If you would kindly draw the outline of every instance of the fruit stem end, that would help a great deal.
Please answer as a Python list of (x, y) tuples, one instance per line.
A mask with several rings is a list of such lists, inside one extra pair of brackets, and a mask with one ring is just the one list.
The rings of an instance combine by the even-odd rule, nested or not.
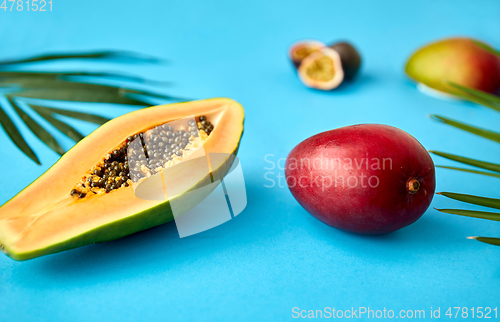
[(407, 183), (407, 190), (412, 194), (413, 194), (419, 191), (420, 187), (420, 183), (417, 179), (413, 178), (410, 178)]

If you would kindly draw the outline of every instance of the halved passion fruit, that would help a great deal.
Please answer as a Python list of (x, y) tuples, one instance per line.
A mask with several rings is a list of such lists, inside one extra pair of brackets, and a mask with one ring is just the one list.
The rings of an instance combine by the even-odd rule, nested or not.
[[(117, 239), (172, 220), (173, 215), (170, 203), (174, 201), (185, 211), (190, 210), (207, 196), (184, 193), (205, 185), (212, 179), (223, 177), (234, 160), (243, 131), (244, 112), (241, 105), (231, 99), (211, 99), (199, 101), (158, 106), (139, 110), (117, 118), (105, 124), (78, 143), (53, 166), (39, 178), (0, 208), (0, 249), (15, 260), (24, 260), (93, 243)], [(217, 158), (208, 160), (206, 172), (185, 161), (202, 151), (202, 155), (217, 154)], [(175, 178), (175, 193), (169, 195), (161, 181), (167, 172)], [(137, 189), (145, 187), (142, 191), (151, 191), (151, 186), (164, 197), (138, 197)], [(153, 182), (159, 182), (161, 186), (153, 186)]]
[(326, 47), (313, 52), (304, 59), (299, 67), (298, 72), (299, 77), (306, 86), (322, 90), (331, 90), (339, 86), (342, 82), (344, 78), (344, 73), (339, 53), (333, 49)]
[(295, 67), (298, 67), (305, 58), (312, 53), (327, 46), (323, 43), (318, 41), (312, 40), (304, 40), (299, 42), (294, 43), (290, 48), (289, 53), (289, 57)]
[(359, 53), (354, 46), (347, 42), (338, 42), (328, 46), (338, 52), (341, 58), (342, 66), (346, 80), (350, 80), (354, 79), (358, 72), (360, 68), (361, 64), (361, 57)]

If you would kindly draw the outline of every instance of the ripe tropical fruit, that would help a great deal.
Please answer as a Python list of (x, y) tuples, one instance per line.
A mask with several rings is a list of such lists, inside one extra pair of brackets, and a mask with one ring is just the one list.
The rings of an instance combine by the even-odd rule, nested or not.
[(342, 67), (341, 57), (338, 52), (330, 48), (327, 47), (316, 50), (303, 59), (298, 69), (298, 75), (303, 84), (312, 88), (328, 91), (338, 87), (344, 81), (344, 71)]
[(305, 58), (313, 52), (319, 49), (326, 47), (324, 43), (314, 40), (303, 40), (292, 44), (289, 50), (289, 57), (295, 67), (299, 66), (303, 60)]
[(469, 38), (448, 38), (427, 45), (417, 50), (409, 59), (406, 64), (405, 69), (407, 75), (415, 81), (437, 90), (453, 94), (452, 89), (450, 89), (449, 82), (487, 92), (492, 93), (500, 89), (500, 58), (483, 47), (490, 47), (486, 44), (478, 45), (478, 42)]
[[(223, 177), (233, 162), (243, 131), (244, 112), (241, 105), (230, 99), (220, 98), (151, 107), (133, 112), (109, 121), (81, 141), (60, 158), (58, 162), (40, 177), (0, 208), (0, 249), (15, 260), (24, 260), (93, 243), (117, 239), (169, 221), (174, 218), (170, 204), (176, 203), (176, 216), (191, 209), (204, 199), (211, 191), (196, 188), (209, 186), (214, 177), (219, 178)], [(167, 173), (176, 186), (171, 189), (165, 185)], [(216, 154), (217, 158), (211, 159), (196, 156)], [(201, 190), (204, 195), (192, 192)]]
[(392, 126), (373, 124), (363, 124), (340, 128), (315, 135), (299, 143), (288, 155), (285, 166), (287, 184), (292, 194), (302, 207), (319, 220), (333, 227), (352, 232), (363, 234), (381, 234), (391, 232), (409, 225), (421, 217), (431, 203), (435, 189), (435, 171), (433, 162), (427, 151), (414, 137), (403, 131)]
[(338, 52), (341, 58), (342, 66), (346, 80), (350, 80), (354, 79), (358, 72), (360, 68), (361, 64), (361, 57), (359, 53), (351, 43), (345, 42), (338, 42), (328, 46)]
[(291, 46), (289, 53), (289, 57), (296, 68), (300, 79), (307, 87), (328, 91), (336, 88), (345, 80), (352, 80), (358, 72), (361, 65), (361, 57), (356, 49), (349, 42), (340, 42), (334, 43), (328, 47), (324, 43), (312, 40), (298, 42)]

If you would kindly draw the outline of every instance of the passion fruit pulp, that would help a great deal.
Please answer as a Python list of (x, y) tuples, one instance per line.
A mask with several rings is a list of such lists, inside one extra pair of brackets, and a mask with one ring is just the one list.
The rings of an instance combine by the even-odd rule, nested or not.
[(323, 90), (331, 90), (339, 86), (344, 79), (344, 72), (342, 67), (341, 58), (339, 54), (336, 50), (326, 47), (317, 50), (305, 57), (298, 69), (298, 74), (301, 81), (308, 87)]
[(319, 41), (311, 40), (304, 40), (294, 43), (290, 48), (289, 53), (289, 57), (295, 67), (299, 67), (302, 61), (308, 56), (319, 49), (326, 47), (326, 44)]

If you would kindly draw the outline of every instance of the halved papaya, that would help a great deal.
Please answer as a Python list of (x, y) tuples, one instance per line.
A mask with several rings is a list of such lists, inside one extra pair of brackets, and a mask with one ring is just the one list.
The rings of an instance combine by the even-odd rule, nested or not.
[[(174, 198), (186, 212), (202, 200), (204, 196), (185, 198), (182, 192), (202, 186), (204, 181), (223, 176), (230, 166), (238, 149), (243, 130), (244, 110), (240, 104), (230, 99), (218, 98), (157, 106), (139, 110), (114, 119), (100, 127), (77, 144), (40, 177), (0, 208), (0, 249), (14, 260), (25, 260), (78, 247), (89, 244), (117, 239), (167, 222), (174, 218), (170, 205)], [(178, 183), (182, 191), (161, 200), (156, 200), (138, 197), (134, 191), (141, 183), (164, 174), (166, 169), (187, 156), (190, 147), (192, 151), (202, 148), (207, 155), (212, 153), (225, 156), (209, 162), (210, 168), (207, 173), (194, 171), (189, 165), (170, 172), (181, 178), (191, 178)], [(146, 152), (145, 156), (133, 159), (132, 140), (144, 143), (145, 133), (157, 133), (159, 143), (152, 145), (157, 150), (159, 145), (169, 153), (157, 155), (153, 150), (148, 155), (145, 147), (139, 151)], [(192, 118), (184, 130), (165, 125), (175, 121)], [(178, 148), (165, 147), (169, 140), (178, 136)], [(200, 148), (190, 142), (196, 139), (202, 143)], [(195, 132), (193, 126), (193, 118), (197, 124)], [(140, 171), (133, 175), (133, 169)], [(154, 137), (149, 136), (152, 143)]]

